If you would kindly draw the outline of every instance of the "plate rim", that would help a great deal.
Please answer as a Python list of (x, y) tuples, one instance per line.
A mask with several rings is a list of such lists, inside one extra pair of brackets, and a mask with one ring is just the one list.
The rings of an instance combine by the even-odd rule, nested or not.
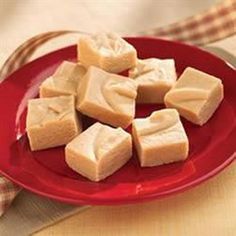
[(23, 188), (41, 196), (45, 197), (65, 203), (69, 203), (75, 205), (83, 204), (88, 205), (117, 205), (136, 204), (138, 200), (138, 202), (144, 202), (150, 200), (155, 200), (162, 199), (167, 197), (171, 197), (173, 195), (182, 193), (191, 189), (211, 179), (224, 170), (231, 164), (236, 160), (236, 150), (229, 158), (219, 166), (206, 174), (202, 176), (179, 187), (166, 191), (159, 193), (151, 193), (143, 195), (137, 195), (130, 197), (123, 198), (123, 197), (112, 199), (108, 198), (98, 199), (99, 198), (91, 199), (86, 199), (86, 200), (82, 198), (74, 200), (76, 199), (71, 198), (52, 195), (53, 194), (43, 192), (32, 187), (26, 185), (20, 181), (17, 180), (5, 173), (0, 170), (0, 174), (13, 182)]

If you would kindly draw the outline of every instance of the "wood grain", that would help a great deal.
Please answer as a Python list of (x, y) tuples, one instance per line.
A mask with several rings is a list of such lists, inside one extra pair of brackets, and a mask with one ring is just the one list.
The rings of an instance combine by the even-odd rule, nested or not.
[(104, 206), (99, 206), (93, 207), (81, 213), (60, 222), (35, 234), (35, 236), (56, 235), (78, 235), (101, 236), (132, 236), (171, 235), (180, 236), (184, 235), (195, 236), (203, 235), (226, 236), (231, 236), (235, 235), (236, 229), (236, 187), (235, 189), (236, 166), (235, 161), (233, 164), (220, 174), (209, 181), (193, 189), (181, 194), (161, 200), (154, 201), (135, 205), (117, 206), (108, 207)]

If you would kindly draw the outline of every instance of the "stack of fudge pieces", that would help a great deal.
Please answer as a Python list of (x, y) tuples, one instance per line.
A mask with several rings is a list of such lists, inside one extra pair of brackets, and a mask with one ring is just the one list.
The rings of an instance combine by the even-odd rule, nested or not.
[[(80, 38), (78, 45), (78, 63), (65, 61), (61, 64), (53, 75), (48, 78), (41, 84), (39, 93), (40, 98), (29, 100), (26, 127), (30, 145), (32, 151), (45, 149), (65, 145), (65, 160), (70, 168), (93, 181), (99, 181), (107, 177), (123, 166), (132, 157), (132, 140), (135, 145), (141, 167), (154, 166), (183, 160), (187, 158), (189, 150), (189, 142), (179, 115), (198, 125), (202, 125), (207, 122), (219, 105), (223, 98), (223, 86), (220, 79), (190, 67), (186, 69), (177, 81), (174, 59), (159, 59), (155, 58), (143, 59), (138, 59), (135, 48), (115, 33), (103, 33), (92, 36), (85, 36)], [(165, 104), (167, 108), (155, 111), (148, 117), (135, 119), (135, 103)], [(82, 114), (99, 120), (83, 132), (81, 118)], [(132, 136), (123, 129), (132, 124)], [(128, 70), (129, 78), (116, 74)]]

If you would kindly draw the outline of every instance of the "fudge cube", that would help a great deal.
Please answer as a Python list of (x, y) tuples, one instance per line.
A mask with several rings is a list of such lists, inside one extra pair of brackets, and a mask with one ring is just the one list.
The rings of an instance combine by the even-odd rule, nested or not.
[(164, 109), (157, 111), (153, 112), (149, 117), (136, 119), (133, 121), (132, 128), (132, 134), (134, 142), (140, 162), (142, 167), (148, 166), (147, 167), (160, 165), (173, 162), (181, 161), (186, 159), (188, 155), (189, 145), (188, 139), (184, 129), (180, 120), (178, 112), (174, 109)]
[(96, 67), (91, 66), (85, 75), (82, 79), (80, 85), (78, 86), (77, 109), (82, 113), (86, 115), (113, 126), (118, 127), (126, 128), (132, 121), (134, 117), (135, 113), (135, 100), (137, 93), (137, 86), (135, 81), (127, 77), (109, 73), (102, 70)]
[(180, 114), (182, 116), (188, 120), (198, 125), (202, 125), (206, 123), (210, 118), (213, 114), (223, 99), (223, 85), (220, 79), (213, 76), (190, 67), (185, 69), (185, 70), (178, 80), (175, 85), (166, 95), (164, 100), (167, 107), (176, 108)]
[(78, 46), (78, 55), (79, 59), (84, 66), (87, 67), (92, 65), (103, 69), (109, 72), (118, 73), (135, 66), (137, 58), (137, 53), (135, 48), (115, 33), (101, 33), (91, 36), (83, 36), (79, 39)]
[(43, 82), (40, 87), (40, 97), (52, 97), (66, 95), (72, 95), (76, 96), (77, 94), (77, 90), (78, 84), (82, 76), (85, 74), (86, 70), (81, 64), (71, 62), (67, 61), (64, 61), (58, 68), (55, 73), (44, 81)]
[(129, 70), (129, 77), (135, 79), (138, 85), (138, 94), (136, 99), (137, 103), (164, 103), (164, 97), (166, 93), (170, 90), (175, 83), (176, 77), (175, 63), (173, 59), (166, 59), (162, 60), (155, 58), (151, 58), (147, 59), (139, 60), (138, 61), (137, 65), (133, 68)]
[(120, 128), (112, 128), (106, 125), (97, 122), (75, 138), (69, 143), (67, 145), (65, 149), (65, 154), (66, 162), (68, 166), (78, 173), (84, 176), (93, 181), (99, 181), (107, 177), (112, 174), (120, 168), (129, 160), (132, 155), (132, 142), (131, 135), (126, 132)]
[(45, 98), (33, 99), (29, 100), (28, 105), (28, 110), (26, 122), (26, 128), (29, 140), (30, 146), (32, 151), (45, 149), (58, 146), (67, 144), (69, 142), (82, 131), (82, 127), (81, 122), (75, 111), (74, 97), (72, 96), (64, 96), (49, 98)]

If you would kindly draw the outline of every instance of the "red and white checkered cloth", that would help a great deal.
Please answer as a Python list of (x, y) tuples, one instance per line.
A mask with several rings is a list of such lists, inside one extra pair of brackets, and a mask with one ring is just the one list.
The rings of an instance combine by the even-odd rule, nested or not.
[(226, 0), (221, 3), (199, 14), (190, 17), (180, 22), (174, 23), (167, 26), (153, 29), (146, 31), (140, 32), (147, 35), (152, 35), (173, 40), (179, 41), (183, 41), (187, 43), (198, 45), (202, 45), (210, 43), (230, 36), (236, 33), (236, 0)]
[[(202, 45), (228, 37), (236, 33), (236, 0), (226, 0), (201, 13), (176, 23), (166, 26), (137, 33), (140, 35), (145, 35), (156, 36), (198, 45)], [(28, 40), (16, 49), (10, 56), (4, 64), (0, 71), (0, 78), (2, 79), (29, 61), (35, 50), (51, 39), (63, 35), (71, 33), (83, 33), (85, 32), (64, 30), (62, 31), (57, 31), (44, 33), (36, 36)], [(4, 213), (20, 190), (21, 188), (5, 178), (0, 176), (0, 216)]]
[(0, 216), (5, 212), (10, 205), (12, 201), (19, 192), (21, 188), (18, 186), (14, 184), (9, 180), (5, 178), (0, 176)]

